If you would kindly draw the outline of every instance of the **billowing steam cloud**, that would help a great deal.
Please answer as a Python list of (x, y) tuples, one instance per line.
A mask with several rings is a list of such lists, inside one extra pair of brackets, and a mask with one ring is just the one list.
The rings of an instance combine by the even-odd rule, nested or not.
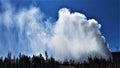
[(51, 49), (55, 51), (59, 56), (62, 60), (63, 56), (65, 58), (71, 59), (72, 57), (74, 60), (78, 60), (82, 61), (87, 59), (88, 57), (89, 56), (93, 58), (95, 57), (95, 56), (99, 58), (104, 57), (106, 59), (108, 59), (108, 56), (110, 56), (110, 54), (108, 50), (107, 45), (104, 38), (101, 34), (99, 28), (100, 30), (101, 25), (97, 23), (97, 21), (93, 19), (87, 20), (85, 15), (77, 12), (71, 13), (70, 13), (69, 9), (63, 8), (64, 9), (60, 9), (59, 14), (59, 18), (56, 23), (55, 26), (54, 31), (54, 35), (52, 36), (48, 45), (50, 48)]
[(81, 61), (87, 60), (88, 57), (95, 58), (93, 57), (101, 58), (105, 58), (106, 60), (111, 57), (111, 56), (110, 52), (108, 48), (108, 44), (106, 43), (105, 39), (102, 35), (99, 29), (101, 28), (101, 25), (94, 19), (89, 19), (88, 21), (85, 15), (78, 12), (71, 13), (69, 9), (65, 8), (60, 9), (59, 12), (58, 19), (56, 22), (52, 22), (50, 18), (45, 18), (45, 16), (40, 10), (38, 7), (34, 7), (24, 8), (17, 9), (9, 4), (10, 3), (5, 3), (5, 5), (1, 2), (2, 6), (4, 6), (5, 7), (0, 7), (0, 48), (0, 55), (8, 54), (6, 53), (9, 51), (10, 51), (14, 54), (18, 54), (20, 52), (24, 53), (29, 55), (42, 53), (43, 54), (45, 50), (48, 50), (49, 53), (53, 55), (56, 59), (60, 59), (63, 60), (67, 58), (68, 59), (73, 59), (77, 61), (77, 60), (83, 62)]

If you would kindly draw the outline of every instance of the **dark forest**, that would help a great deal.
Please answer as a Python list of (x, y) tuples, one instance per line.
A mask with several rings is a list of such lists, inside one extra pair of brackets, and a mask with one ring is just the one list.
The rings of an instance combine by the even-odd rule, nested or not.
[(32, 57), (30, 57), (20, 53), (19, 56), (20, 57), (14, 58), (16, 57), (11, 58), (11, 52), (8, 53), (7, 57), (4, 58), (4, 60), (2, 56), (0, 59), (0, 68), (120, 68), (120, 52), (113, 52), (112, 55), (113, 55), (113, 59), (111, 59), (107, 61), (104, 59), (99, 59), (95, 58), (93, 61), (91, 58), (88, 58), (89, 62), (79, 63), (81, 62), (74, 62), (74, 60), (69, 60), (65, 59), (64, 62), (61, 62), (54, 59), (54, 57), (49, 57), (47, 53), (47, 51), (45, 51), (45, 59), (42, 55), (41, 53), (39, 56), (32, 55), (34, 56)]

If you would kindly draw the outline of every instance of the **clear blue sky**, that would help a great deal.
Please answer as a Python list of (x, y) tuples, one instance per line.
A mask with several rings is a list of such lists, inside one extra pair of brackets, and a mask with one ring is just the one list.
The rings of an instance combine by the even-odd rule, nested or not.
[(64, 7), (68, 8), (73, 12), (75, 11), (83, 13), (89, 18), (95, 18), (102, 26), (101, 31), (104, 36), (105, 36), (106, 40), (109, 44), (110, 45), (110, 49), (113, 51), (119, 51), (115, 49), (117, 48), (118, 46), (120, 51), (120, 36), (119, 38), (120, 30), (119, 26), (120, 22), (120, 1), (118, 0), (29, 0), (31, 1), (27, 0), (18, 0), (20, 1), (13, 0), (12, 3), (13, 3), (20, 7), (24, 6), (26, 7), (31, 4), (35, 5), (36, 6), (41, 8), (41, 12), (42, 11), (47, 15), (53, 17), (56, 21), (57, 19), (58, 11), (60, 8), (64, 8)]

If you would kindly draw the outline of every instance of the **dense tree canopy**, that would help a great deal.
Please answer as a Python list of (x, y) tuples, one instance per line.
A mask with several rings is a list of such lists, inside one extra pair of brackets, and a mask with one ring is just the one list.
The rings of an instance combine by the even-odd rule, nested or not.
[(43, 54), (41, 54), (37, 56), (33, 55), (33, 57), (30, 57), (20, 53), (19, 56), (20, 57), (14, 58), (16, 57), (11, 58), (11, 54), (9, 51), (7, 58), (6, 56), (3, 60), (3, 57), (0, 57), (0, 68), (67, 68), (65, 67), (70, 68), (120, 68), (120, 58), (116, 58), (118, 57), (117, 56), (119, 57), (120, 55), (120, 53), (114, 54), (113, 52), (113, 62), (111, 59), (108, 61), (107, 61), (104, 59), (99, 59), (95, 58), (95, 59), (88, 58), (89, 61), (87, 62), (82, 63), (78, 62), (77, 63), (73, 60), (69, 60), (65, 59), (64, 62), (61, 62), (56, 60), (51, 56), (50, 58), (48, 55), (46, 50), (45, 52), (45, 58), (41, 55)]

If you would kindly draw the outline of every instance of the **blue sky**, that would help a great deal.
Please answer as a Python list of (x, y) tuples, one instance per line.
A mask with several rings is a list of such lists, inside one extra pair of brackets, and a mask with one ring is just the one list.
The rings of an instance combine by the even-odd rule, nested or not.
[(120, 50), (120, 45), (119, 41), (120, 42), (119, 38), (120, 38), (119, 36), (120, 28), (119, 29), (120, 17), (119, 19), (120, 14), (119, 9), (120, 11), (120, 7), (119, 3), (120, 4), (119, 0), (68, 0), (70, 1), (66, 0), (51, 0), (53, 1), (49, 0), (24, 0), (26, 1), (22, 0), (13, 0), (14, 4), (18, 5), (16, 6), (22, 6), (20, 7), (24, 6), (27, 7), (27, 6), (32, 4), (38, 7), (40, 7), (41, 11), (45, 13), (46, 15), (50, 16), (56, 20), (57, 20), (58, 11), (60, 8), (64, 8), (64, 7), (68, 8), (73, 12), (77, 11), (78, 12), (84, 13), (88, 18), (93, 18), (97, 20), (102, 26), (101, 31), (104, 36), (105, 36), (106, 40), (109, 44), (111, 51), (117, 51), (116, 48), (117, 47), (119, 47)]
[[(9, 0), (12, 5), (15, 9), (16, 13), (18, 11), (19, 13), (19, 9), (24, 8), (29, 8), (30, 6), (34, 6), (40, 8), (41, 12), (43, 12), (44, 13), (46, 17), (51, 17), (53, 21), (59, 20), (58, 19), (58, 11), (62, 8), (66, 8), (70, 9), (71, 12), (78, 12), (82, 13), (86, 15), (87, 19), (91, 19), (92, 18), (97, 20), (99, 24), (103, 25), (102, 26), (100, 30), (102, 34), (105, 38), (107, 42), (109, 45), (111, 51), (120, 51), (120, 11), (120, 1), (118, 0), (68, 0), (70, 1), (66, 0)], [(16, 46), (20, 40), (18, 34), (19, 36), (19, 28), (16, 27), (18, 26), (12, 27), (10, 33), (8, 29), (8, 32), (5, 26), (4, 28), (4, 25), (0, 25), (0, 35), (1, 39), (0, 40), (0, 44), (4, 44), (4, 47), (0, 47), (4, 49), (3, 50), (7, 48), (8, 46), (6, 45), (11, 45), (15, 47), (15, 48), (11, 49), (14, 51), (14, 49), (16, 53), (19, 53), (19, 48), (25, 49), (28, 51), (24, 53), (29, 53), (31, 50), (27, 47), (30, 47), (26, 45), (26, 48), (25, 48), (21, 46)], [(21, 40), (21, 42), (25, 43), (29, 42), (26, 40)], [(25, 39), (26, 37), (27, 36), (22, 36), (22, 39)], [(7, 39), (12, 39), (7, 43), (4, 43), (9, 40)], [(0, 6), (0, 10), (3, 10), (2, 6), (1, 8)], [(15, 42), (11, 44), (9, 44), (11, 42)], [(2, 0), (5, 2), (8, 2), (6, 1)], [(24, 44), (20, 44), (18, 45), (22, 45)], [(6, 33), (7, 31), (8, 33), (8, 34)], [(0, 52), (3, 53), (5, 52)], [(1, 6), (1, 2), (0, 4)], [(0, 20), (2, 20), (1, 18)], [(1, 49), (0, 51), (2, 51)]]

